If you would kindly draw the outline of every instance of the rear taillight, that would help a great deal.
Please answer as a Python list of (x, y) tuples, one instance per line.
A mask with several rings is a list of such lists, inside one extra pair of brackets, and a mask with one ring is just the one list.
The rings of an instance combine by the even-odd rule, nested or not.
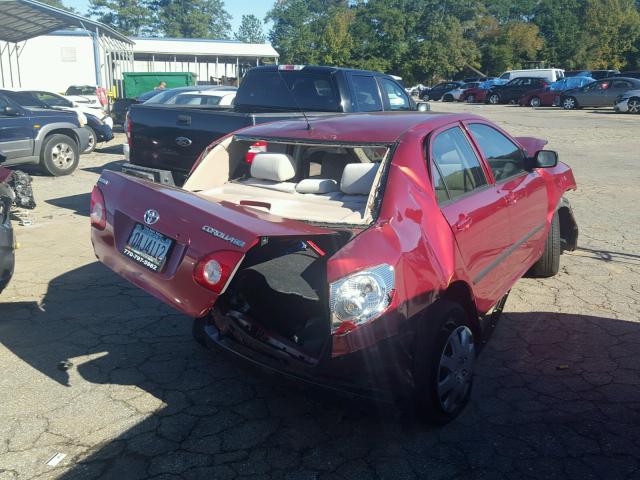
[(250, 146), (248, 151), (245, 156), (246, 163), (251, 164), (253, 160), (258, 153), (266, 152), (268, 144), (266, 141), (257, 141)]
[(99, 230), (103, 230), (106, 226), (106, 206), (103, 194), (98, 186), (94, 186), (91, 194), (90, 205), (90, 215), (91, 225)]
[(222, 293), (230, 279), (233, 275), (243, 256), (243, 253), (231, 251), (219, 251), (208, 255), (203, 258), (197, 263), (193, 273), (194, 280), (200, 285), (218, 294)]
[(131, 147), (132, 139), (132, 124), (129, 116), (129, 112), (127, 111), (125, 118), (124, 127), (125, 132), (129, 146)]

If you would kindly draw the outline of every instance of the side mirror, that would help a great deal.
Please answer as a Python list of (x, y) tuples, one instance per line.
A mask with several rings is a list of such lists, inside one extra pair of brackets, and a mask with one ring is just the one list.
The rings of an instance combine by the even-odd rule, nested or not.
[(430, 106), (428, 103), (424, 102), (417, 102), (416, 107), (417, 107), (417, 111), (421, 112), (425, 112), (430, 111)]
[(557, 152), (549, 150), (541, 150), (536, 153), (534, 158), (535, 162), (535, 167), (540, 168), (548, 168), (555, 167), (558, 162), (558, 156)]
[(4, 115), (9, 116), (18, 116), (20, 115), (20, 111), (17, 109), (11, 106), (5, 106), (3, 109), (3, 111)]

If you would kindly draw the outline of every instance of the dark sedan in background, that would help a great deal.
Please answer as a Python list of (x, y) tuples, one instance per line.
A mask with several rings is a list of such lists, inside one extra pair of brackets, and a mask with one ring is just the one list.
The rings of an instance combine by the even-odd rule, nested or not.
[(504, 85), (498, 85), (492, 86), (486, 94), (486, 103), (494, 104), (515, 103), (524, 94), (529, 91), (539, 89), (544, 89), (549, 83), (545, 78), (535, 77), (519, 77), (509, 81), (509, 82)]
[(445, 93), (449, 92), (462, 86), (465, 82), (451, 81), (446, 81), (438, 84), (421, 94), (421, 100), (431, 100), (436, 101), (442, 99)]
[(613, 77), (600, 80), (579, 88), (566, 91), (561, 94), (560, 100), (560, 104), (563, 108), (568, 110), (586, 107), (612, 107), (619, 96), (629, 90), (640, 89), (640, 79), (621, 77)]

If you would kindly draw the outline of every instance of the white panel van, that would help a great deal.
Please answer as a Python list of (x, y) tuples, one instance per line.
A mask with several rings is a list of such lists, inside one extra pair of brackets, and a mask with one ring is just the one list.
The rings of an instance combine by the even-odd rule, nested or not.
[(531, 77), (544, 78), (550, 82), (554, 82), (564, 77), (564, 69), (550, 68), (548, 69), (534, 69), (510, 70), (505, 72), (498, 78), (506, 80), (510, 80), (521, 77)]

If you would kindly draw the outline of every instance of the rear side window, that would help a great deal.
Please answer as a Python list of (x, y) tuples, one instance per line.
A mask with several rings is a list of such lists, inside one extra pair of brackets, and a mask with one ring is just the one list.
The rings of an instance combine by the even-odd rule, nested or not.
[(410, 108), (408, 97), (401, 87), (388, 79), (381, 78), (380, 81), (383, 94), (388, 99), (389, 109), (394, 111), (403, 110), (409, 110)]
[(377, 84), (373, 76), (353, 75), (352, 78), (352, 83), (354, 90), (355, 98), (358, 107), (358, 111), (364, 112), (379, 111), (383, 110)]
[(498, 181), (517, 175), (525, 171), (524, 164), (524, 155), (521, 149), (500, 132), (493, 128), (483, 124), (470, 124), (469, 129), (478, 146), (488, 163), (493, 173), (495, 179)]
[(631, 89), (633, 86), (631, 82), (624, 80), (614, 80), (613, 83), (612, 88), (619, 89)]
[(434, 166), (433, 179), (436, 198), (440, 202), (451, 199), (452, 200), (487, 184), (485, 176), (479, 161), (466, 137), (459, 127), (454, 127), (437, 134), (431, 144), (431, 155)]
[(284, 71), (280, 72), (260, 71), (247, 74), (238, 90), (235, 102), (236, 106), (245, 108), (256, 107), (263, 107), (268, 110), (284, 109), (294, 111), (300, 108), (304, 110), (319, 111), (339, 111), (339, 97), (337, 88), (330, 74), (307, 73), (303, 70), (300, 71)]

